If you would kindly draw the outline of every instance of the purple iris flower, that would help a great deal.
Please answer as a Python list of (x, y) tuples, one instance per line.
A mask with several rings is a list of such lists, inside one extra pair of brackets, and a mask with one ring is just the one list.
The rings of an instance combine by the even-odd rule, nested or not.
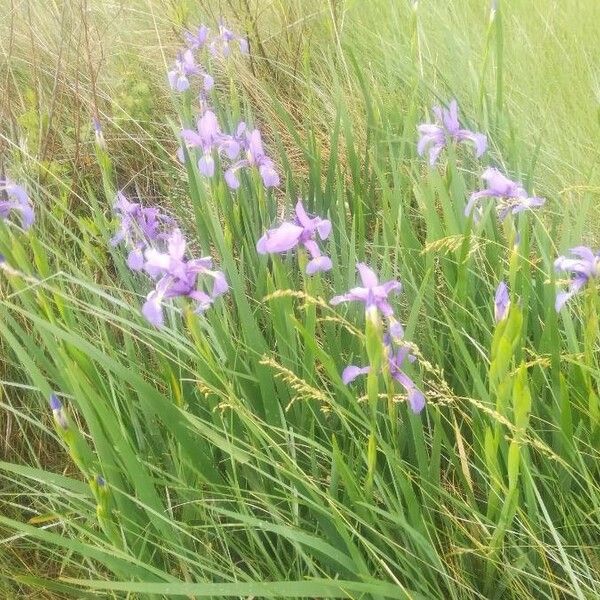
[(557, 311), (560, 311), (567, 301), (580, 291), (586, 283), (593, 279), (600, 279), (600, 251), (595, 253), (588, 247), (581, 246), (570, 249), (570, 254), (577, 258), (569, 258), (565, 256), (559, 256), (555, 261), (554, 266), (556, 270), (568, 273), (572, 276), (570, 281), (568, 290), (557, 294), (555, 305)]
[(295, 207), (296, 216), (293, 222), (284, 222), (278, 227), (267, 231), (257, 242), (257, 250), (259, 254), (276, 253), (284, 253), (297, 246), (302, 245), (312, 257), (306, 268), (307, 275), (312, 275), (318, 272), (329, 271), (333, 266), (330, 258), (321, 254), (316, 240), (318, 236), (322, 240), (327, 239), (331, 231), (331, 224), (329, 220), (318, 217), (310, 217), (306, 212), (300, 198)]
[[(415, 355), (411, 355), (407, 346), (401, 345), (395, 349), (392, 344), (386, 344), (386, 350), (390, 375), (399, 383), (403, 386), (407, 393), (407, 399), (410, 407), (413, 413), (417, 414), (421, 412), (425, 405), (425, 396), (417, 387), (410, 377), (401, 369), (406, 361), (412, 364), (416, 359)], [(344, 370), (342, 374), (342, 381), (347, 385), (353, 381), (358, 377), (369, 373), (371, 369), (369, 366), (361, 367), (354, 365), (349, 365)]]
[(226, 154), (228, 158), (233, 160), (239, 155), (241, 142), (240, 139), (245, 129), (245, 123), (240, 123), (235, 135), (229, 135), (222, 133), (216, 116), (214, 112), (207, 109), (197, 122), (197, 131), (189, 129), (182, 130), (181, 135), (184, 141), (189, 148), (200, 148), (203, 153), (202, 157), (198, 160), (198, 167), (201, 174), (206, 177), (213, 177), (215, 166), (213, 152), (215, 149)]
[(179, 56), (175, 62), (174, 66), (168, 73), (169, 84), (173, 90), (180, 92), (187, 90), (190, 86), (189, 77), (193, 75), (202, 75), (203, 79), (203, 87), (206, 92), (214, 86), (214, 80), (209, 74), (204, 72), (196, 62), (193, 54), (190, 49), (185, 49)]
[(216, 57), (222, 56), (226, 58), (230, 55), (232, 42), (237, 42), (241, 53), (246, 55), (248, 52), (248, 44), (247, 39), (234, 33), (234, 32), (226, 27), (222, 19), (219, 22), (219, 28), (218, 35), (215, 35), (209, 46), (209, 50), (212, 55)]
[(494, 307), (494, 313), (496, 324), (503, 320), (506, 316), (510, 307), (510, 299), (508, 287), (503, 280), (498, 286), (495, 294)]
[(0, 200), (0, 218), (7, 219), (12, 211), (20, 213), (22, 226), (25, 230), (29, 229), (35, 220), (35, 216), (32, 204), (28, 195), (24, 187), (15, 183), (8, 178), (0, 180), (0, 191), (5, 191), (8, 200)]
[(193, 51), (197, 50), (201, 50), (205, 45), (209, 37), (210, 29), (206, 25), (202, 24), (197, 27), (195, 31), (188, 31), (184, 32), (184, 37), (188, 48)]
[(457, 143), (466, 141), (474, 143), (476, 157), (479, 158), (485, 151), (487, 147), (487, 139), (485, 135), (460, 128), (458, 116), (458, 108), (456, 100), (452, 100), (447, 109), (436, 105), (433, 109), (436, 119), (436, 123), (424, 123), (418, 126), (419, 137), (417, 151), (421, 157), (427, 150), (429, 154), (429, 162), (431, 166), (435, 165), (443, 148), (447, 145), (449, 138)]
[(158, 208), (152, 207), (144, 208), (138, 203), (129, 202), (125, 195), (119, 190), (114, 206), (114, 210), (120, 222), (117, 232), (110, 241), (111, 245), (115, 246), (123, 242), (131, 249), (126, 262), (131, 270), (138, 271), (144, 267), (144, 259), (143, 252), (150, 242), (164, 241), (168, 238), (167, 230), (174, 225), (174, 220), (163, 214)]
[[(154, 289), (148, 295), (142, 309), (142, 313), (150, 323), (157, 327), (161, 327), (164, 322), (162, 306), (164, 300), (177, 297), (187, 297), (197, 302), (196, 312), (202, 312), (209, 308), (216, 298), (227, 292), (228, 284), (224, 275), (221, 271), (212, 270), (212, 259), (208, 257), (196, 259), (189, 259), (185, 258), (186, 242), (180, 230), (174, 229), (168, 241), (168, 251), (163, 253), (153, 248), (147, 249), (145, 253), (146, 261), (144, 267), (145, 271), (153, 278), (158, 280)], [(207, 275), (213, 279), (212, 289), (209, 293), (198, 289), (198, 275)]]
[(498, 170), (494, 168), (487, 168), (481, 176), (488, 186), (484, 190), (472, 193), (469, 200), (465, 208), (465, 215), (470, 216), (478, 205), (482, 198), (496, 198), (500, 200), (498, 204), (498, 216), (502, 221), (510, 214), (517, 214), (526, 210), (539, 207), (545, 204), (545, 199), (538, 197), (529, 197), (527, 193), (521, 184), (509, 179)]
[(265, 154), (263, 146), (260, 132), (256, 129), (250, 132), (245, 132), (244, 148), (246, 152), (246, 159), (243, 159), (234, 164), (226, 171), (224, 176), (227, 184), (230, 188), (235, 190), (239, 187), (240, 183), (237, 177), (237, 171), (245, 167), (257, 167), (265, 187), (275, 187), (279, 185), (280, 181), (279, 176), (275, 168), (273, 161)]
[(101, 124), (98, 118), (94, 115), (92, 117), (92, 121), (96, 142), (101, 148), (106, 148), (106, 144)]
[(57, 396), (55, 394), (51, 394), (49, 400), (49, 404), (53, 414), (56, 424), (63, 429), (68, 429), (68, 423), (67, 418), (61, 403)]
[(350, 289), (346, 294), (335, 296), (330, 300), (330, 304), (337, 305), (344, 302), (357, 301), (364, 303), (367, 316), (371, 318), (377, 318), (377, 311), (381, 312), (385, 316), (389, 318), (393, 317), (393, 310), (388, 301), (389, 294), (393, 292), (400, 292), (402, 288), (401, 283), (395, 280), (390, 280), (384, 283), (380, 284), (376, 275), (368, 266), (363, 263), (358, 263), (357, 267), (363, 286)]

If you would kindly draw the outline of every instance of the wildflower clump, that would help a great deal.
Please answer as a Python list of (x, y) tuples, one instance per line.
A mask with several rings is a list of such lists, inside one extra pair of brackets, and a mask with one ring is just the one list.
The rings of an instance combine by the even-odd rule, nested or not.
[[(157, 327), (164, 326), (163, 304), (165, 300), (181, 297), (193, 300), (196, 304), (195, 312), (201, 313), (211, 306), (215, 299), (227, 292), (228, 286), (225, 276), (221, 271), (214, 270), (212, 257), (190, 258), (186, 252), (186, 241), (175, 220), (165, 215), (157, 207), (143, 207), (138, 203), (129, 202), (123, 193), (119, 192), (114, 208), (119, 221), (118, 231), (111, 241), (112, 246), (124, 242), (129, 249), (127, 264), (132, 270), (146, 273), (155, 283), (154, 288), (147, 296), (141, 312), (151, 324)], [(213, 282), (211, 289), (202, 289), (199, 277), (206, 274)]]
[[(391, 293), (399, 293), (402, 288), (401, 282), (393, 279), (380, 284), (375, 272), (364, 263), (358, 263), (357, 267), (361, 280), (362, 286), (351, 288), (347, 293), (333, 297), (329, 302), (333, 305), (356, 301), (364, 304), (367, 323), (367, 344), (376, 348), (368, 353), (376, 359), (370, 365), (362, 367), (354, 365), (347, 366), (342, 373), (342, 382), (349, 384), (358, 377), (378, 371), (388, 374), (396, 381), (402, 385), (407, 393), (407, 399), (411, 410), (417, 414), (425, 407), (425, 397), (412, 380), (404, 371), (404, 365), (414, 362), (416, 358), (412, 355), (403, 340), (404, 332), (400, 322), (395, 318), (393, 309), (388, 298)], [(388, 331), (382, 337), (379, 331), (380, 313), (388, 320)], [(377, 346), (382, 347), (382, 352), (378, 351)], [(377, 358), (383, 354), (383, 361)]]

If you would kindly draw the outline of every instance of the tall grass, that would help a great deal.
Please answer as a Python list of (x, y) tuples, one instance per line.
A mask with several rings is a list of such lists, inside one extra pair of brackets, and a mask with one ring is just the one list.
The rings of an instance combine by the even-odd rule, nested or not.
[[(66, 155), (81, 143), (94, 166), (82, 177), (80, 161), (64, 171), (46, 154), (49, 113), (35, 109), (3, 133), (5, 169), (28, 178), (39, 221), (29, 233), (0, 221), (0, 250), (9, 266), (1, 273), (0, 332), (4, 360), (2, 406), (14, 449), (2, 462), (0, 574), (8, 597), (39, 589), (63, 597), (128, 597), (593, 598), (600, 594), (598, 551), (599, 527), (597, 307), (593, 288), (557, 316), (554, 306), (556, 287), (552, 265), (557, 254), (593, 235), (597, 122), (592, 69), (594, 2), (584, 2), (577, 10), (548, 1), (531, 11), (527, 2), (501, 6), (494, 19), (476, 2), (428, 3), (288, 3), (260, 11), (261, 5), (225, 3), (220, 9), (249, 33), (253, 57), (216, 66), (217, 89), (210, 98), (226, 129), (244, 117), (265, 131), (284, 182), (276, 192), (265, 190), (258, 176), (244, 176), (239, 191), (230, 192), (221, 177), (203, 179), (190, 155), (183, 167), (172, 158), (180, 125), (190, 125), (197, 109), (193, 96), (168, 96), (163, 67), (149, 50), (148, 90), (132, 92), (134, 100), (149, 98), (152, 141), (136, 138), (136, 126), (118, 110), (113, 81), (94, 79), (93, 27), (76, 11), (51, 13), (82, 26), (79, 56), (89, 71), (56, 70), (59, 87), (82, 79), (81, 115), (97, 110), (106, 127), (108, 150), (93, 144), (90, 129), (64, 137)], [(213, 254), (229, 279), (231, 293), (201, 317), (179, 302), (169, 308), (166, 328), (156, 331), (139, 314), (149, 281), (128, 271), (122, 251), (107, 245), (114, 228), (109, 209), (120, 186), (146, 204), (160, 203), (178, 218), (199, 251)], [(354, 285), (356, 261), (367, 261), (384, 279), (399, 278), (405, 287), (395, 306), (419, 364), (411, 372), (428, 398), (420, 417), (408, 411), (404, 395), (376, 378), (347, 387), (339, 376), (347, 363), (367, 364), (369, 336), (361, 310), (330, 307), (328, 299)], [(266, 258), (255, 253), (256, 239), (291, 210), (298, 195), (334, 225), (327, 247), (334, 270), (312, 278), (304, 276), (296, 255)], [(416, 127), (436, 99), (446, 100), (458, 97), (466, 123), (489, 134), (493, 149), (479, 162), (467, 150), (450, 148), (437, 168), (430, 168), (415, 152)], [(501, 225), (489, 209), (478, 224), (463, 216), (467, 195), (478, 186), (483, 163), (500, 165), (548, 200), (545, 208)], [(149, 2), (130, 6), (128, 16), (151, 24), (168, 63), (174, 55), (176, 21), (200, 19), (186, 2), (176, 2), (167, 16)], [(44, 106), (43, 59), (20, 57), (12, 44), (8, 89), (36, 90), (29, 98)], [(493, 323), (493, 292), (502, 278), (510, 283), (512, 303), (507, 319)], [(69, 430), (53, 428), (47, 397), (58, 392), (69, 416)], [(159, 175), (140, 174), (138, 151), (120, 142), (120, 131), (142, 148)], [(577, 43), (568, 56), (569, 68), (557, 68), (561, 39), (577, 30)], [(547, 48), (532, 65), (526, 49)], [(27, 102), (28, 91), (10, 110), (15, 117)], [(96, 18), (102, 20), (108, 7), (98, 3)], [(39, 11), (28, 15), (49, 25)]]

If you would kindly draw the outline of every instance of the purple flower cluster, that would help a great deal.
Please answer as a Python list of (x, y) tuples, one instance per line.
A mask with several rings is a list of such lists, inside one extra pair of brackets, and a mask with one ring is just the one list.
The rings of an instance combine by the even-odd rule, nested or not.
[[(404, 334), (402, 326), (395, 318), (393, 309), (389, 302), (388, 297), (391, 293), (399, 293), (402, 288), (401, 282), (394, 280), (380, 283), (376, 274), (365, 263), (358, 263), (357, 267), (362, 285), (350, 289), (346, 294), (335, 296), (330, 300), (330, 304), (335, 305), (346, 302), (358, 301), (364, 304), (367, 318), (377, 322), (380, 313), (388, 320), (389, 326), (388, 332), (384, 337), (383, 342), (390, 375), (403, 386), (406, 391), (409, 405), (414, 413), (418, 413), (425, 407), (425, 398), (423, 394), (403, 370), (405, 362), (412, 363), (417, 359), (410, 354), (407, 346), (402, 340)], [(343, 383), (348, 384), (358, 377), (370, 373), (371, 366), (361, 367), (354, 365), (349, 365), (342, 373)]]
[[(207, 109), (197, 121), (197, 130), (183, 129), (181, 133), (182, 138), (188, 149), (198, 149), (202, 152), (197, 164), (199, 171), (205, 177), (213, 177), (215, 170), (215, 152), (220, 156), (234, 162), (225, 170), (224, 177), (229, 189), (236, 190), (240, 184), (237, 174), (241, 169), (254, 167), (258, 169), (265, 187), (275, 187), (279, 185), (280, 179), (273, 162), (264, 151), (259, 130), (248, 131), (245, 122), (239, 123), (234, 134), (226, 134), (222, 132), (214, 112)], [(183, 152), (179, 152), (179, 159), (183, 160)], [(238, 159), (244, 153), (246, 158)]]
[(35, 215), (31, 201), (24, 187), (7, 178), (0, 181), (0, 192), (4, 192), (7, 198), (4, 200), (0, 194), (0, 219), (7, 219), (13, 211), (19, 213), (23, 229), (28, 230), (35, 221)]
[(306, 273), (309, 275), (330, 270), (332, 266), (331, 259), (327, 256), (322, 255), (316, 240), (317, 236), (322, 240), (327, 239), (331, 231), (331, 224), (329, 220), (316, 217), (310, 217), (305, 210), (301, 200), (298, 200), (295, 209), (296, 216), (293, 222), (284, 222), (278, 227), (267, 231), (259, 240), (256, 247), (259, 254), (278, 253), (284, 253), (295, 247), (303, 246), (309, 254), (311, 258), (306, 267)]
[(205, 93), (211, 90), (214, 84), (214, 80), (196, 61), (193, 53), (190, 49), (186, 49), (180, 52), (172, 68), (168, 73), (168, 77), (169, 83), (172, 89), (178, 92), (183, 92), (190, 88), (190, 82), (189, 78), (196, 75), (202, 79), (202, 88)]
[[(437, 123), (423, 123), (418, 126), (419, 138), (417, 145), (417, 153), (421, 156), (428, 151), (430, 165), (435, 165), (441, 152), (451, 139), (456, 143), (465, 142), (470, 142), (474, 144), (476, 157), (481, 157), (487, 148), (487, 139), (485, 135), (460, 128), (460, 123), (458, 117), (458, 106), (456, 100), (452, 100), (447, 109), (437, 106), (433, 108)], [(502, 221), (510, 214), (515, 214), (544, 205), (545, 199), (538, 197), (530, 197), (521, 184), (509, 179), (498, 170), (494, 168), (487, 168), (481, 176), (487, 185), (485, 189), (472, 193), (465, 208), (465, 216), (469, 217), (473, 214), (475, 221), (478, 217), (479, 202), (484, 198), (494, 198), (498, 200), (498, 216)]]
[(263, 147), (261, 135), (257, 129), (247, 132), (243, 141), (242, 148), (245, 152), (246, 158), (239, 160), (227, 169), (224, 176), (229, 187), (234, 190), (238, 188), (240, 184), (236, 173), (241, 169), (247, 167), (255, 167), (259, 172), (265, 187), (277, 187), (280, 182), (279, 176), (276, 170), (273, 162), (266, 154)]
[(452, 100), (447, 108), (436, 106), (432, 108), (436, 119), (436, 123), (424, 123), (418, 126), (420, 136), (417, 147), (417, 152), (421, 156), (427, 151), (429, 155), (429, 162), (431, 166), (435, 165), (441, 152), (450, 140), (457, 142), (470, 142), (474, 144), (476, 157), (479, 158), (487, 148), (487, 139), (485, 135), (465, 129), (461, 129), (458, 117), (458, 106), (456, 100)]
[(487, 168), (480, 177), (486, 182), (487, 187), (480, 191), (472, 193), (468, 202), (465, 208), (465, 215), (470, 216), (478, 206), (481, 199), (486, 198), (494, 198), (498, 199), (498, 216), (500, 220), (504, 220), (509, 214), (517, 214), (526, 210), (539, 207), (545, 205), (545, 199), (538, 197), (530, 197), (520, 183), (510, 180), (495, 168)]
[(144, 268), (144, 250), (153, 243), (164, 241), (168, 238), (169, 230), (174, 224), (174, 220), (163, 213), (156, 207), (144, 207), (140, 204), (130, 202), (121, 191), (119, 191), (113, 209), (119, 221), (119, 226), (117, 232), (109, 242), (114, 246), (124, 242), (129, 249), (127, 263), (130, 269), (138, 272)]
[[(186, 297), (196, 302), (196, 312), (201, 313), (211, 306), (215, 299), (227, 292), (228, 286), (225, 276), (221, 271), (213, 270), (212, 258), (208, 257), (193, 259), (186, 257), (186, 242), (174, 219), (165, 215), (156, 207), (143, 207), (138, 203), (129, 202), (123, 193), (119, 192), (114, 208), (116, 214), (120, 222), (118, 231), (111, 241), (112, 246), (124, 242), (129, 249), (127, 264), (133, 271), (143, 271), (156, 282), (154, 288), (148, 295), (141, 312), (150, 323), (159, 328), (164, 324), (163, 307), (164, 300), (177, 297)], [(207, 291), (199, 287), (199, 278), (203, 274), (212, 280), (212, 288)]]
[(594, 251), (588, 247), (582, 246), (571, 248), (570, 253), (574, 258), (569, 258), (565, 256), (559, 256), (555, 261), (554, 266), (557, 271), (567, 273), (571, 276), (568, 289), (569, 290), (558, 293), (556, 299), (555, 307), (557, 311), (561, 310), (565, 304), (587, 284), (593, 280), (600, 280), (600, 251), (594, 253)]
[[(237, 174), (245, 168), (257, 168), (265, 187), (277, 187), (281, 181), (273, 161), (265, 153), (260, 132), (256, 129), (250, 130), (243, 121), (239, 123), (232, 134), (223, 132), (214, 111), (210, 108), (206, 94), (214, 86), (214, 80), (196, 61), (194, 53), (207, 47), (211, 55), (218, 57), (227, 57), (231, 52), (232, 43), (237, 43), (242, 53), (248, 53), (248, 45), (246, 39), (235, 34), (220, 21), (217, 33), (213, 33), (206, 25), (199, 26), (196, 31), (187, 31), (184, 35), (188, 47), (181, 51), (173, 69), (169, 73), (169, 81), (172, 88), (179, 91), (184, 91), (190, 87), (189, 76), (194, 75), (203, 75), (203, 84), (200, 96), (201, 114), (197, 121), (196, 130), (184, 128), (181, 133), (182, 140), (188, 150), (197, 150), (201, 153), (197, 163), (201, 176), (214, 177), (216, 155), (229, 162), (224, 171), (224, 178), (230, 189), (235, 190), (241, 185)], [(184, 153), (181, 147), (178, 153), (179, 160), (184, 161)]]
[(211, 90), (214, 84), (213, 79), (196, 60), (195, 53), (207, 48), (213, 57), (228, 57), (231, 53), (233, 44), (237, 44), (242, 54), (248, 54), (248, 43), (246, 38), (239, 36), (226, 27), (225, 24), (221, 21), (216, 32), (212, 32), (208, 27), (202, 24), (194, 31), (185, 31), (184, 36), (187, 47), (181, 50), (172, 68), (168, 73), (169, 84), (174, 91), (183, 92), (190, 88), (190, 77), (199, 77), (202, 81), (202, 92), (205, 93)]
[(213, 33), (207, 26), (203, 24), (197, 27), (195, 31), (185, 31), (184, 36), (187, 46), (190, 50), (197, 51), (207, 48), (210, 53), (213, 57), (228, 57), (231, 53), (233, 45), (237, 45), (241, 54), (248, 54), (249, 50), (248, 42), (245, 37), (237, 35), (231, 30), (227, 28), (223, 20), (221, 19), (218, 26), (218, 30)]
[[(185, 257), (186, 242), (180, 230), (176, 228), (172, 232), (168, 240), (167, 252), (162, 252), (154, 248), (146, 248), (144, 269), (148, 275), (157, 281), (155, 287), (148, 295), (142, 308), (142, 312), (149, 322), (160, 328), (164, 322), (162, 304), (165, 299), (180, 297), (187, 297), (195, 301), (197, 305), (196, 312), (201, 313), (210, 307), (216, 298), (228, 292), (228, 283), (223, 273), (212, 269), (213, 264), (210, 256), (197, 259), (189, 259)], [(213, 282), (211, 290), (206, 292), (198, 287), (200, 275), (208, 276)]]

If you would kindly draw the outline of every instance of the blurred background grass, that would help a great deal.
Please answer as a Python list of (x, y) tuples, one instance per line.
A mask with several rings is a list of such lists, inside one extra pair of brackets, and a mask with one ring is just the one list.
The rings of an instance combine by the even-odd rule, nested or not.
[[(330, 96), (332, 78), (339, 79), (345, 94), (344, 104), (362, 124), (364, 105), (355, 73), (348, 63), (353, 57), (368, 80), (369, 90), (393, 114), (408, 103), (407, 74), (419, 68), (431, 90), (422, 90), (425, 107), (430, 105), (432, 89), (444, 99), (455, 96), (465, 111), (478, 121), (495, 118), (487, 112), (494, 95), (498, 67), (485, 52), (491, 6), (480, 0), (418, 1), (418, 40), (412, 39), (413, 3), (406, 0), (396, 2), (345, 0), (226, 1), (212, 2), (190, 0), (110, 2), (102, 0), (47, 2), (2, 0), (0, 90), (0, 132), (4, 153), (12, 143), (26, 149), (34, 164), (72, 178), (74, 183), (97, 176), (89, 159), (92, 114), (97, 111), (124, 182), (132, 181), (148, 192), (172, 183), (173, 142), (165, 115), (173, 116), (164, 74), (177, 46), (177, 34), (182, 26), (222, 16), (250, 37), (254, 58), (248, 69), (238, 64), (238, 73), (265, 121), (275, 118), (269, 103), (275, 95), (303, 127), (302, 122), (320, 123), (327, 132), (338, 99)], [(576, 206), (583, 190), (596, 184), (599, 161), (600, 46), (597, 39), (600, 3), (591, 0), (574, 2), (514, 0), (503, 6), (503, 64), (501, 70), (505, 124), (496, 128), (494, 140), (505, 154), (514, 153), (525, 173), (535, 160), (538, 186), (563, 192), (555, 200)]]

